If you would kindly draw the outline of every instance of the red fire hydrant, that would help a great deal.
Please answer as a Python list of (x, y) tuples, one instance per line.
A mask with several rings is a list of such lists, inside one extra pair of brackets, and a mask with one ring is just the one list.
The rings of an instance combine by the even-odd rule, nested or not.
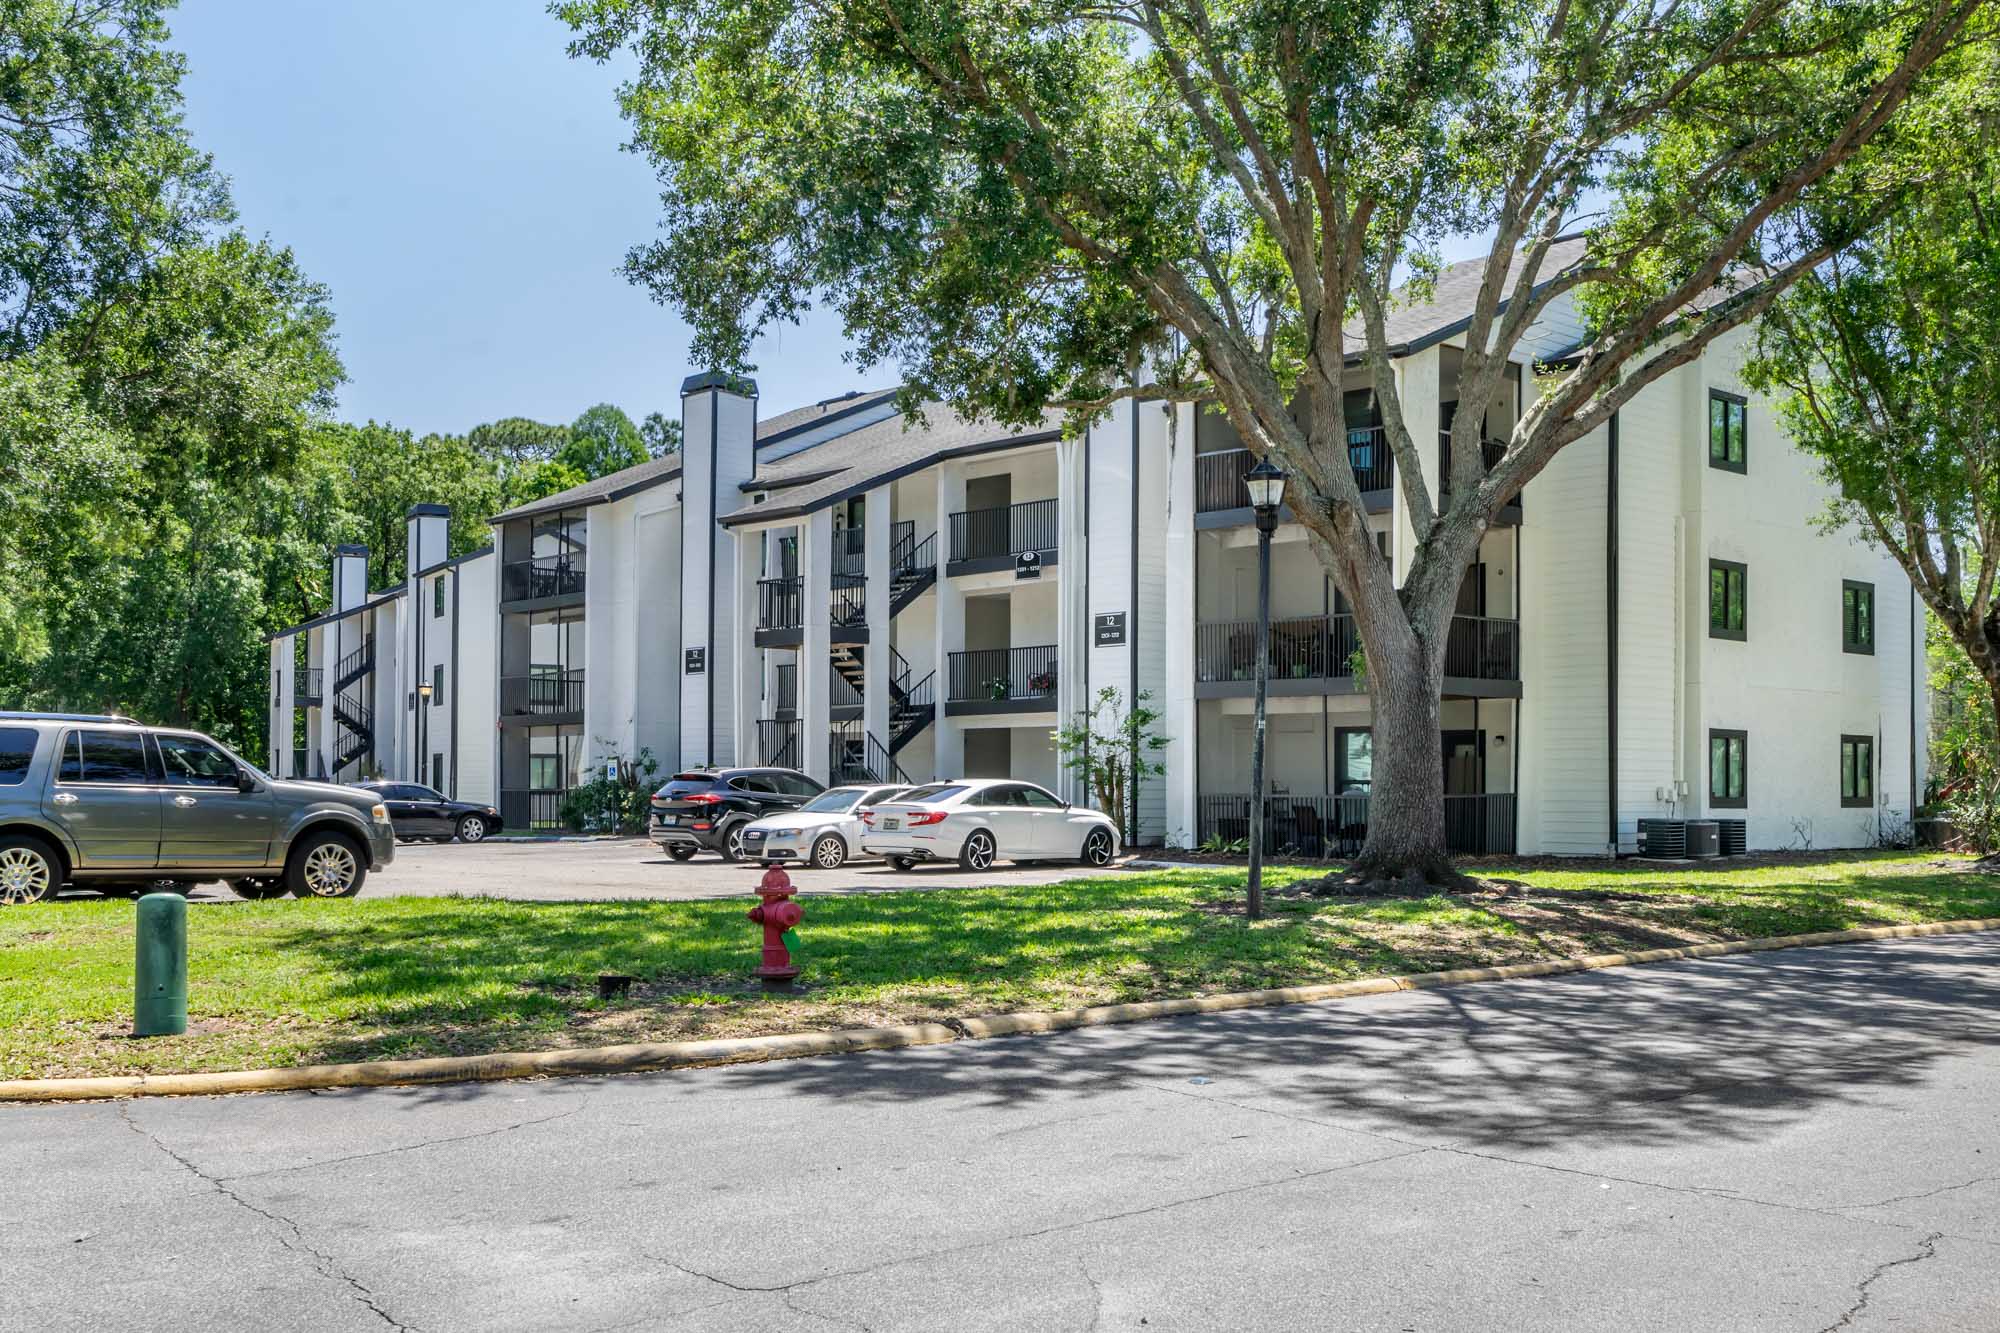
[(792, 963), (789, 947), (796, 939), (790, 934), (803, 917), (802, 905), (792, 900), (793, 886), (783, 867), (774, 865), (766, 871), (756, 890), (763, 902), (747, 914), (750, 921), (762, 923), (764, 935), (761, 966), (756, 970), (766, 989), (789, 989), (800, 969)]

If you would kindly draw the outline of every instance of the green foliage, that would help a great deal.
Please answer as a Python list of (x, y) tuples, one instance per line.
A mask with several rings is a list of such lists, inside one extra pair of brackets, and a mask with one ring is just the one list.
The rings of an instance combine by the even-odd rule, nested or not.
[(466, 436), (469, 446), (502, 468), (544, 462), (554, 459), (569, 439), (569, 427), (560, 425), (551, 425), (524, 418), (512, 417), (474, 427)]
[(645, 441), (637, 428), (622, 410), (610, 404), (598, 404), (582, 413), (570, 426), (568, 441), (557, 455), (557, 461), (568, 464), (588, 479), (602, 477), (646, 461), (649, 456)]
[(1129, 710), (1123, 707), (1122, 693), (1115, 687), (1105, 686), (1072, 723), (1054, 732), (1052, 738), (1061, 764), (1079, 777), (1094, 797), (1100, 810), (1119, 822), (1122, 844), (1129, 847), (1136, 843), (1138, 831), (1132, 822), (1132, 812), (1143, 779), (1163, 775), (1166, 769), (1156, 755), (1172, 740), (1154, 730), (1163, 715), (1150, 705), (1150, 692), (1140, 690)]
[(656, 787), (660, 767), (650, 748), (641, 748), (635, 760), (614, 756), (618, 776), (610, 777), (600, 767), (590, 781), (570, 790), (563, 799), (559, 816), (566, 827), (578, 833), (611, 833), (638, 835), (646, 833), (650, 812), (650, 798)]
[(650, 412), (640, 424), (639, 430), (649, 454), (655, 458), (680, 451), (682, 443), (682, 426), (679, 420), (669, 418), (659, 412)]

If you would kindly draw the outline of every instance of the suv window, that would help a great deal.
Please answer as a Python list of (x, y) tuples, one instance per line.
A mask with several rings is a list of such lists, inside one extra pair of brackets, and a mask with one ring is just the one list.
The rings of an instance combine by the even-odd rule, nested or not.
[(17, 785), (23, 782), (36, 748), (38, 733), (30, 728), (0, 728), (0, 786)]
[(761, 775), (746, 774), (730, 779), (729, 786), (733, 789), (754, 794), (773, 795), (777, 794), (777, 788), (771, 780)]
[(816, 796), (825, 789), (811, 779), (798, 774), (779, 771), (768, 774), (770, 780), (780, 792), (802, 797), (811, 797)]
[(168, 785), (235, 789), (239, 778), (239, 770), (235, 762), (214, 746), (192, 737), (165, 735), (155, 735)]
[(655, 793), (664, 800), (709, 791), (715, 786), (715, 780), (711, 774), (679, 774)]
[(81, 730), (72, 732), (66, 737), (62, 763), (58, 775), (58, 782), (100, 785), (151, 785), (159, 780), (143, 733), (132, 731)]

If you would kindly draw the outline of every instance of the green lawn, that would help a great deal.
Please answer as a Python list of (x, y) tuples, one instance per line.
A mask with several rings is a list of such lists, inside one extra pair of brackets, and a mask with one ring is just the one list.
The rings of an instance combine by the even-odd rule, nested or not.
[[(1505, 890), (1464, 896), (1351, 902), (1287, 896), (1282, 887), (1306, 872), (1276, 869), (1270, 918), (1253, 926), (1240, 915), (1241, 870), (1126, 872), (1061, 885), (806, 898), (800, 993), (768, 998), (749, 980), (760, 936), (744, 916), (751, 898), (701, 902), (533, 904), (467, 898), (199, 904), (190, 907), (191, 1032), (183, 1038), (131, 1040), (132, 903), (79, 899), (0, 911), (0, 1078), (214, 1069), (778, 1032), (1172, 996), (1692, 942), (1905, 922), (2000, 915), (2000, 876), (1968, 873), (1932, 854), (1803, 858), (1745, 869), (1664, 873), (1656, 867), (1484, 868)], [(630, 998), (603, 1003), (594, 992), (600, 971), (640, 977)]]

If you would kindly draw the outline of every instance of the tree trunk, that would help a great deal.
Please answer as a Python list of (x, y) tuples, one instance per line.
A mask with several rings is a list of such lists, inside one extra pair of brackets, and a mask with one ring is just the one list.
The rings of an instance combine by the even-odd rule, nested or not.
[(1458, 887), (1465, 879), (1452, 864), (1446, 845), (1440, 720), (1443, 648), (1442, 629), (1433, 641), (1413, 640), (1411, 650), (1400, 654), (1372, 653), (1368, 660), (1368, 688), (1373, 707), (1373, 769), (1366, 841), (1351, 876), (1362, 881), (1416, 881), (1436, 887)]

